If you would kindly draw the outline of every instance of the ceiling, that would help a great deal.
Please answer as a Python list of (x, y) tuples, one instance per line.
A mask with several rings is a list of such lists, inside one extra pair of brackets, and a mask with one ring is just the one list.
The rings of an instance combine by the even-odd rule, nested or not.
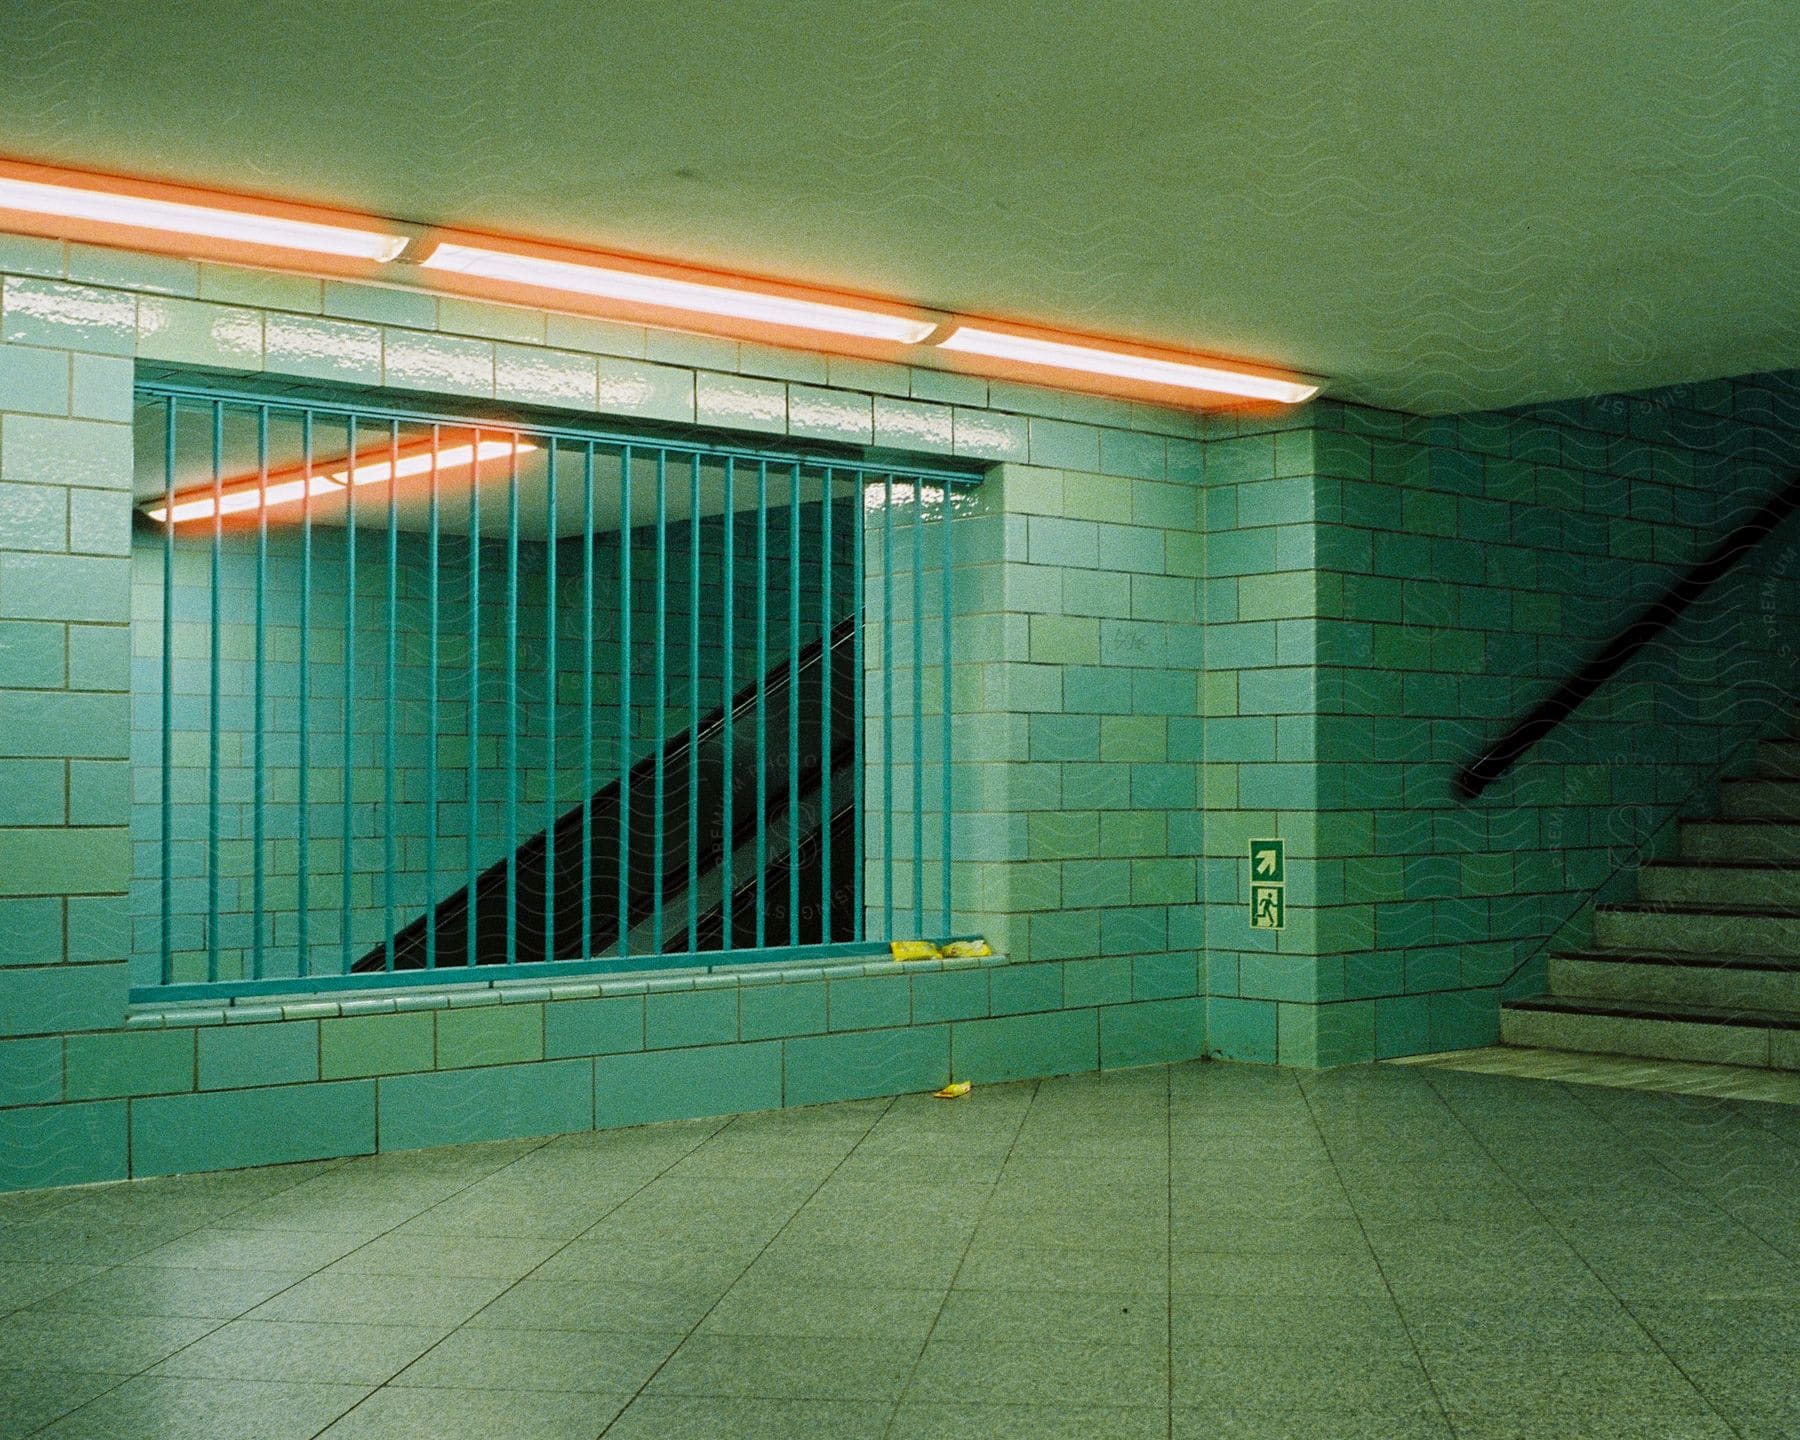
[(1441, 413), (1800, 365), (1800, 289), (1792, 275), (1800, 212), (1800, 26), (1782, 0), (1699, 3), (1352, 4), (1114, 0), (1104, 5), (1033, 5), (1014, 0), (772, 0), (756, 5), (658, 0), (313, 0), (279, 5), (260, 0), (0, 0), (0, 153), (18, 158), (342, 205), (386, 215), (560, 239), (1282, 364), (1333, 377), (1336, 393), (1397, 408)]

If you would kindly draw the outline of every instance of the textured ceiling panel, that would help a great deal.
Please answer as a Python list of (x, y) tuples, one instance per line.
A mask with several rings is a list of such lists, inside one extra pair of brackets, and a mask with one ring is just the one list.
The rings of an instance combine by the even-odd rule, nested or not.
[(336, 203), (389, 215), (517, 231), (1264, 360), (1337, 377), (1339, 393), (1406, 409), (1451, 410), (1622, 389), (1800, 364), (1800, 290), (1791, 277), (1800, 216), (1800, 26), (1782, 3), (1407, 5), (1116, 2), (1087, 8), (986, 0), (733, 4), (627, 0), (390, 0), (387, 4), (0, 0), (0, 152), (20, 158)]

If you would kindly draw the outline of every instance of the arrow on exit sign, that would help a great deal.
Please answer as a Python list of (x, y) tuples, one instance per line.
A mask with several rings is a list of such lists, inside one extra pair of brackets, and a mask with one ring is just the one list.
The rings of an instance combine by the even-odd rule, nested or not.
[(1284, 844), (1278, 839), (1250, 840), (1249, 847), (1252, 881), (1261, 884), (1281, 884), (1285, 882)]

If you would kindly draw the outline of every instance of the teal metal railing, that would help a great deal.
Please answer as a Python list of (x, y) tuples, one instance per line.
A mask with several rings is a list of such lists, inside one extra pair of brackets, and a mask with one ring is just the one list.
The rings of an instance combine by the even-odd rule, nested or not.
[(225, 997), (686, 965), (718, 966), (867, 953), (900, 936), (948, 933), (953, 924), (951, 647), (956, 497), (975, 475), (740, 446), (156, 382), (138, 387), (140, 527), (134, 544), (134, 999)]

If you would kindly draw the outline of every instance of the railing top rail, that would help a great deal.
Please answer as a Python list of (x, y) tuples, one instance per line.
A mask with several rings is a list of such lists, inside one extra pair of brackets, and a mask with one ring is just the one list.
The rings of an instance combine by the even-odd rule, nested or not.
[(1659, 636), (1779, 525), (1800, 509), (1800, 472), (1796, 472), (1784, 487), (1769, 498), (1755, 513), (1728, 532), (1709, 552), (1605, 644), (1594, 656), (1456, 775), (1455, 788), (1460, 798), (1474, 800), (1567, 718), (1646, 645)]
[(927, 480), (956, 485), (977, 485), (984, 479), (983, 467), (959, 468), (915, 463), (909, 459), (872, 456), (857, 458), (793, 448), (760, 447), (737, 442), (610, 430), (604, 428), (442, 411), (405, 405), (276, 394), (156, 380), (142, 380), (134, 387), (138, 395), (148, 399), (186, 401), (209, 406), (216, 403), (235, 408), (349, 417), (364, 421), (434, 424), (527, 434), (582, 445), (633, 449), (801, 468), (816, 472), (830, 470), (845, 474)]

